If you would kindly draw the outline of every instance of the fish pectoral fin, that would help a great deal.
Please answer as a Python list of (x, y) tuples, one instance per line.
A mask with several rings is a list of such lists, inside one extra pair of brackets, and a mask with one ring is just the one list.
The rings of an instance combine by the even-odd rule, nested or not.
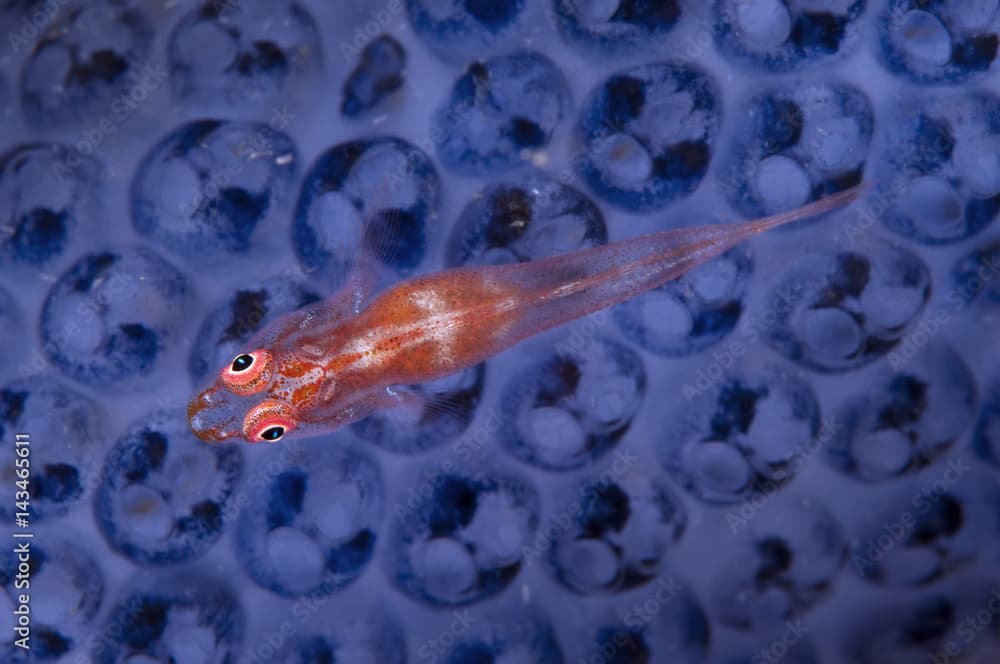
[(382, 407), (392, 412), (397, 418), (415, 423), (421, 422), (427, 403), (427, 398), (407, 386), (391, 386), (385, 388), (380, 400)]
[(365, 212), (358, 241), (359, 247), (349, 275), (349, 286), (353, 293), (353, 307), (355, 314), (359, 313), (382, 285), (382, 277), (386, 271), (385, 266), (395, 264), (405, 244), (400, 241), (402, 230), (408, 215), (404, 210), (389, 206), (391, 186), (387, 176), (378, 186), (374, 195), (365, 205)]
[(415, 423), (433, 421), (443, 418), (453, 419), (468, 424), (475, 409), (463, 408), (454, 402), (449, 395), (429, 394), (421, 393), (407, 386), (393, 386), (385, 389), (383, 400), (384, 407), (393, 409), (399, 417)]

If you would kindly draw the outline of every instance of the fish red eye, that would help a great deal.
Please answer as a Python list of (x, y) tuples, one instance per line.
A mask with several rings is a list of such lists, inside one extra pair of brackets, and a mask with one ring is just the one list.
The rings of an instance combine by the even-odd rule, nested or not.
[(245, 418), (243, 428), (244, 437), (250, 442), (276, 442), (297, 427), (297, 416), (293, 407), (278, 401), (268, 399), (263, 401), (248, 412)]
[(261, 349), (256, 351), (237, 355), (229, 366), (223, 369), (220, 375), (220, 382), (231, 392), (242, 395), (247, 395), (257, 393), (266, 387), (271, 379), (273, 371), (273, 362), (271, 354), (266, 350)]

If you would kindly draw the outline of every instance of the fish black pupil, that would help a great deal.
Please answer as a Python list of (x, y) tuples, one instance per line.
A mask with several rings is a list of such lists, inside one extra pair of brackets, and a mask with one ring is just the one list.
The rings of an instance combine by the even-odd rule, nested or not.
[(232, 364), (232, 370), (235, 372), (241, 372), (250, 368), (253, 363), (253, 357), (248, 354), (241, 354), (235, 358)]
[(267, 429), (261, 434), (262, 438), (266, 440), (273, 441), (278, 439), (282, 436), (284, 432), (284, 428), (279, 426), (272, 426)]

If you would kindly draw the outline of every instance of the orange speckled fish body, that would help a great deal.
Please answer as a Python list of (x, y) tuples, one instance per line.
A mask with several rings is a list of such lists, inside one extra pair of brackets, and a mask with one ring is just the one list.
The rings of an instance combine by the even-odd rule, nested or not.
[(202, 440), (215, 441), (241, 436), (250, 442), (275, 441), (294, 431), (308, 435), (329, 431), (362, 418), (380, 408), (399, 406), (416, 397), (403, 386), (437, 379), (476, 364), (537, 333), (623, 301), (672, 280), (759, 233), (796, 220), (825, 213), (856, 198), (865, 187), (856, 187), (780, 215), (741, 223), (712, 225), (666, 231), (527, 263), (454, 269), (406, 280), (382, 292), (365, 304), (365, 278), (356, 279), (329, 300), (292, 313), (266, 327), (228, 367), (223, 368), (216, 382), (193, 399), (187, 411), (192, 429)]

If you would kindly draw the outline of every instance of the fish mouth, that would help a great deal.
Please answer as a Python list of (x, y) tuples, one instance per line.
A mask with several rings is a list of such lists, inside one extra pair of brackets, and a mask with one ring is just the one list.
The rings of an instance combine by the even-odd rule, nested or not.
[(218, 386), (213, 386), (201, 392), (189, 402), (187, 410), (188, 425), (197, 438), (204, 442), (220, 442), (237, 436), (240, 432), (233, 414), (233, 405), (227, 397)]

